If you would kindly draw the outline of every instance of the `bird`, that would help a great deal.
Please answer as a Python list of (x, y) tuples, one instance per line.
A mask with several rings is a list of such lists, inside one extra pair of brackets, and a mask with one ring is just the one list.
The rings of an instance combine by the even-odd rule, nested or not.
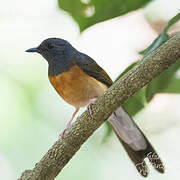
[[(104, 93), (113, 83), (112, 79), (109, 76), (91, 57), (81, 52), (76, 49), (67, 41), (63, 39), (57, 38), (48, 38), (43, 41), (38, 47), (28, 49), (26, 52), (36, 52), (43, 56), (47, 60), (48, 64), (48, 77), (50, 82), (59, 95), (68, 103), (75, 107), (75, 111), (67, 125), (67, 128), (69, 128), (74, 117), (81, 107), (87, 106), (89, 110), (90, 115), (93, 115), (91, 109), (91, 105), (95, 102), (97, 98), (103, 95)], [(108, 121), (112, 127), (119, 140), (125, 149), (131, 160), (140, 174), (146, 178), (149, 173), (148, 167), (144, 159), (147, 158), (153, 167), (160, 173), (164, 173), (164, 166), (160, 158), (155, 150), (149, 141), (144, 134), (125, 110), (120, 106), (108, 119)]]

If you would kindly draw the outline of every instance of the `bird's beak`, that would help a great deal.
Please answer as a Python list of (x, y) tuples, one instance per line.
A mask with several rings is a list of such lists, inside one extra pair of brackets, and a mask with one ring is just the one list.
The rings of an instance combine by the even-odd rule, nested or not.
[(36, 48), (31, 48), (27, 50), (25, 51), (27, 52), (38, 52), (38, 49)]

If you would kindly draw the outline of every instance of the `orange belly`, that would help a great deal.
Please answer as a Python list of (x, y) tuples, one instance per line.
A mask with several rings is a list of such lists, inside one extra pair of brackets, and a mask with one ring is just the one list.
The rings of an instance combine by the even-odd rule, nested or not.
[(87, 105), (90, 99), (96, 98), (100, 96), (106, 91), (107, 87), (107, 86), (93, 78), (89, 76), (85, 73), (76, 65), (72, 67), (71, 67), (68, 72), (61, 73), (60, 75), (54, 76), (49, 76), (49, 79), (51, 83), (60, 96), (68, 103), (76, 107), (80, 107), (85, 106)]

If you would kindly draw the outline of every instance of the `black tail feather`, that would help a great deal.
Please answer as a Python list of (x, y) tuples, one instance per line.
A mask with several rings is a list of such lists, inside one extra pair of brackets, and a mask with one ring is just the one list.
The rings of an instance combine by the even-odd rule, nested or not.
[(135, 151), (130, 147), (125, 142), (121, 140), (119, 136), (117, 134), (117, 136), (121, 142), (129, 156), (138, 171), (142, 176), (147, 177), (148, 173), (149, 173), (148, 168), (144, 160), (145, 158), (149, 158), (148, 159), (151, 164), (158, 172), (163, 173), (164, 173), (164, 166), (161, 160), (156, 152), (152, 146), (146, 138), (145, 137), (147, 144), (147, 148), (145, 150)]
[(130, 117), (127, 112), (125, 112), (123, 108), (119, 107), (110, 117), (108, 120), (112, 126), (118, 138), (124, 147), (135, 166), (138, 171), (142, 176), (147, 177), (148, 173), (148, 168), (144, 160), (146, 158), (148, 159), (151, 164), (158, 172), (163, 173), (164, 173), (164, 167), (162, 162), (158, 155), (148, 140), (143, 133)]

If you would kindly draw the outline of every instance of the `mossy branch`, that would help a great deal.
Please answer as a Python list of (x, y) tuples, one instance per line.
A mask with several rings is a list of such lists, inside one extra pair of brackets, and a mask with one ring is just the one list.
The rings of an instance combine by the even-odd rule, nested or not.
[(48, 151), (44, 156), (35, 166), (32, 170), (26, 170), (21, 176), (18, 180), (53, 180), (60, 172), (74, 155), (80, 148), (83, 143), (91, 136), (96, 129), (100, 127), (115, 110), (121, 105), (132, 95), (144, 86), (174, 63), (180, 58), (180, 31), (169, 38), (167, 42), (151, 53), (143, 59), (132, 69), (121, 78), (115, 83), (105, 92), (103, 96), (99, 98), (92, 108), (93, 112), (93, 117), (90, 116), (86, 110), (75, 122), (74, 122), (72, 126), (65, 134), (63, 139), (58, 139), (55, 143)]

